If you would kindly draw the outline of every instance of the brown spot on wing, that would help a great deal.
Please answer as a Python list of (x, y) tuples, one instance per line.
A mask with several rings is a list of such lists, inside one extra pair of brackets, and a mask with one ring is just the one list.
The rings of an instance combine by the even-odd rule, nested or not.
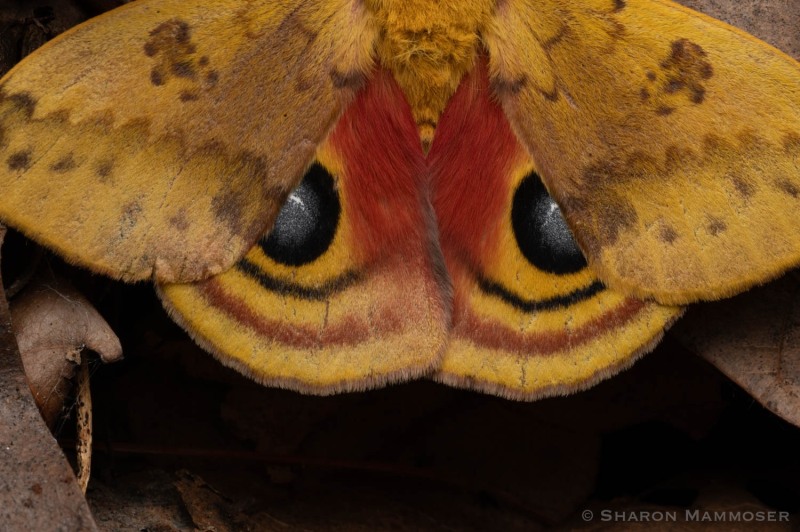
[(161, 71), (157, 68), (153, 68), (151, 71), (150, 76), (151, 83), (155, 86), (161, 86), (165, 84), (164, 76)]
[(728, 158), (735, 152), (735, 148), (731, 143), (721, 136), (716, 134), (711, 133), (704, 136), (702, 149), (707, 159), (724, 158), (722, 159)]
[(194, 79), (197, 74), (191, 62), (186, 60), (174, 62), (171, 66), (171, 71), (175, 76), (183, 78)]
[(186, 22), (178, 18), (174, 18), (160, 24), (150, 32), (150, 38), (144, 45), (145, 54), (150, 57), (154, 57), (160, 53), (185, 46), (190, 45), (191, 34), (190, 25)]
[(49, 168), (52, 171), (58, 173), (65, 173), (76, 168), (77, 164), (75, 160), (72, 151), (51, 165)]
[(190, 226), (190, 221), (185, 209), (182, 208), (176, 215), (172, 216), (169, 220), (170, 225), (174, 227), (180, 231), (186, 231)]
[(674, 93), (679, 91), (686, 87), (685, 82), (680, 80), (670, 80), (664, 88), (664, 92), (668, 94)]
[(714, 216), (708, 215), (707, 220), (706, 228), (707, 232), (713, 236), (716, 236), (723, 233), (727, 230), (727, 224), (721, 219)]
[(597, 255), (604, 246), (615, 244), (621, 232), (634, 226), (638, 220), (638, 215), (628, 200), (612, 194), (598, 202), (593, 202), (590, 196), (586, 199), (573, 197), (564, 201), (566, 212), (594, 212), (594, 226), (596, 230), (591, 232), (587, 231), (582, 235), (584, 239), (580, 242), (591, 255)]
[[(583, 182), (587, 188), (587, 196), (595, 194), (600, 190), (605, 190), (605, 186), (609, 183), (630, 181), (636, 179), (645, 179), (651, 176), (657, 168), (657, 159), (643, 151), (638, 150), (628, 154), (626, 158), (617, 157), (596, 162), (588, 166), (583, 172)], [(671, 146), (664, 151), (672, 149), (674, 154), (679, 151), (677, 147)]]
[(148, 41), (143, 47), (145, 55), (149, 57), (154, 57), (158, 52), (158, 48), (150, 41)]
[(744, 199), (748, 199), (755, 194), (755, 185), (741, 177), (741, 175), (737, 173), (732, 173), (727, 176), (734, 186), (734, 188), (739, 195)]
[(696, 166), (700, 162), (697, 155), (693, 149), (684, 146), (670, 145), (665, 150), (664, 171), (672, 173), (680, 172), (685, 173), (688, 169)]
[(618, 12), (622, 10), (626, 7), (626, 0), (614, 0), (614, 12)]
[(753, 129), (745, 128), (737, 133), (736, 137), (739, 142), (739, 151), (752, 153), (756, 155), (768, 151), (770, 148), (770, 143), (764, 137), (757, 134)]
[(795, 132), (791, 132), (784, 135), (782, 141), (785, 152), (789, 154), (800, 154), (800, 133)]
[(36, 107), (37, 101), (33, 96), (28, 93), (23, 92), (17, 93), (8, 96), (8, 100), (12, 102), (12, 106), (15, 110), (23, 112), (29, 120), (32, 116)]
[(672, 43), (669, 56), (662, 62), (660, 66), (666, 77), (662, 89), (665, 94), (672, 94), (684, 91), (692, 103), (699, 104), (704, 101), (706, 90), (703, 82), (713, 77), (713, 67), (707, 59), (707, 54), (701, 46), (686, 39), (679, 39)]
[[(230, 157), (230, 168), (235, 168), (241, 182), (230, 183), (226, 189), (212, 199), (212, 208), (217, 219), (228, 227), (231, 233), (241, 237), (246, 240), (255, 240), (264, 230), (266, 221), (274, 218), (291, 190), (272, 184), (268, 174), (268, 165), (266, 159), (248, 152), (240, 152), (234, 156)], [(263, 216), (251, 221), (250, 225), (245, 225), (242, 214), (244, 207), (252, 203), (254, 193), (260, 198), (264, 209)], [(217, 153), (226, 157), (225, 146), (212, 144), (206, 147), (206, 151)], [(262, 188), (254, 191), (252, 183), (258, 183)]]
[(106, 158), (108, 159), (103, 159), (97, 162), (94, 168), (95, 174), (99, 179), (100, 182), (104, 182), (108, 181), (111, 176), (113, 171), (114, 163), (113, 159)]
[[(651, 70), (644, 71), (649, 84), (655, 84), (656, 91), (648, 91), (653, 111), (660, 116), (667, 116), (683, 106), (676, 99), (685, 98), (694, 104), (702, 104), (706, 97), (706, 91), (705, 82), (713, 76), (714, 71), (705, 51), (701, 46), (686, 39), (678, 39), (671, 43), (670, 51), (667, 56), (659, 65), (660, 76)], [(644, 103), (646, 98), (641, 98)]]
[(209, 56), (205, 55), (197, 57), (197, 45), (192, 42), (191, 29), (190, 25), (184, 21), (175, 18), (160, 24), (150, 32), (150, 37), (143, 47), (145, 55), (155, 61), (150, 72), (150, 81), (153, 85), (158, 87), (166, 85), (172, 81), (176, 81), (183, 84), (185, 88), (179, 92), (180, 101), (188, 101), (182, 97), (188, 91), (200, 96), (200, 89), (214, 86), (218, 80), (218, 74), (211, 68)]
[(785, 178), (777, 181), (776, 184), (779, 190), (792, 197), (796, 199), (800, 197), (800, 186)]
[(10, 155), (7, 160), (7, 166), (10, 170), (15, 171), (26, 170), (30, 168), (32, 151), (29, 149), (18, 151)]
[(665, 223), (661, 225), (659, 229), (658, 236), (659, 240), (667, 244), (672, 244), (677, 240), (679, 235), (673, 227)]
[(185, 102), (197, 101), (199, 98), (199, 94), (194, 91), (181, 91), (179, 97), (180, 101)]

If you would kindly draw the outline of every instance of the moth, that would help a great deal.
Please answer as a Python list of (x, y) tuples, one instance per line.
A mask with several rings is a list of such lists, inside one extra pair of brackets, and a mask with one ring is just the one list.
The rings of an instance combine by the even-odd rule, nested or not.
[(520, 400), (580, 390), (618, 371), (652, 348), (687, 303), (731, 296), (800, 264), (800, 64), (744, 32), (665, 0), (319, 0), (137, 0), (56, 37), (0, 80), (0, 219), (74, 263), (124, 281), (153, 280), (169, 314), (218, 359), (263, 383), (319, 394), (367, 388), (421, 376)]

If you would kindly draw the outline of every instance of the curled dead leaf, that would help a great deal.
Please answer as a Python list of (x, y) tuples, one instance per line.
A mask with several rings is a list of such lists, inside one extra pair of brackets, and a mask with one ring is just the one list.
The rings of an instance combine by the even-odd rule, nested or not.
[(34, 279), (31, 283), (11, 304), (11, 314), (13, 326), (28, 381), (38, 406), (48, 425), (52, 428), (61, 411), (65, 397), (71, 387), (71, 381), (80, 364), (81, 352), (85, 349), (96, 352), (105, 363), (122, 359), (122, 350), (119, 340), (106, 322), (85, 298), (63, 279), (40, 277)]
[(800, 427), (800, 273), (793, 272), (782, 279), (729, 300), (699, 306), (689, 311), (685, 319), (673, 329), (674, 334), (689, 348), (715, 366), (767, 408), (789, 422)]
[[(0, 506), (3, 510), (2, 522), (4, 530), (98, 530), (69, 466), (34, 406), (12, 330), (10, 314), (4, 292), (0, 281)], [(5, 236), (5, 228), (0, 225), (0, 244)]]

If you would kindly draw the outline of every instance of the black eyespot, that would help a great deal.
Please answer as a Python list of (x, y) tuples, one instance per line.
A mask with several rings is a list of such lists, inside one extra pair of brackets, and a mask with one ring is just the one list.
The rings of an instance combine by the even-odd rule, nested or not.
[(335, 236), (341, 211), (341, 206), (332, 176), (318, 163), (314, 163), (307, 172), (299, 186), (291, 193), (279, 213), (269, 234), (260, 241), (263, 251), (276, 262), (291, 266), (298, 266), (312, 262), (322, 255), (329, 247)]
[(550, 197), (537, 174), (532, 171), (521, 183), (514, 196), (511, 216), (514, 235), (521, 251), (528, 261), (541, 270), (555, 274), (563, 274), (574, 273), (586, 267), (587, 263), (572, 235), (555, 201)]

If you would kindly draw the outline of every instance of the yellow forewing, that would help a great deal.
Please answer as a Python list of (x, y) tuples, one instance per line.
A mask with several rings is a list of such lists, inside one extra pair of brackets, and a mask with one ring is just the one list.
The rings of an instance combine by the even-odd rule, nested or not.
[(724, 297), (775, 276), (800, 262), (800, 226), (795, 218), (800, 208), (800, 65), (787, 56), (737, 29), (663, 0), (510, 0), (498, 9), (494, 25), (485, 32), (493, 87), (517, 133), (531, 154), (551, 195), (556, 199), (595, 271), (612, 287), (640, 297), (653, 297), (663, 303), (680, 303)]
[(316, 149), (362, 81), (362, 75), (369, 66), (372, 34), (363, 10), (356, 1), (292, 2), (209, 0), (140, 0), (85, 23), (52, 41), (14, 69), (0, 82), (0, 219), (63, 254), (69, 260), (127, 281), (154, 277), (168, 281), (197, 279), (228, 268), (267, 230), (288, 193), (295, 187)]

